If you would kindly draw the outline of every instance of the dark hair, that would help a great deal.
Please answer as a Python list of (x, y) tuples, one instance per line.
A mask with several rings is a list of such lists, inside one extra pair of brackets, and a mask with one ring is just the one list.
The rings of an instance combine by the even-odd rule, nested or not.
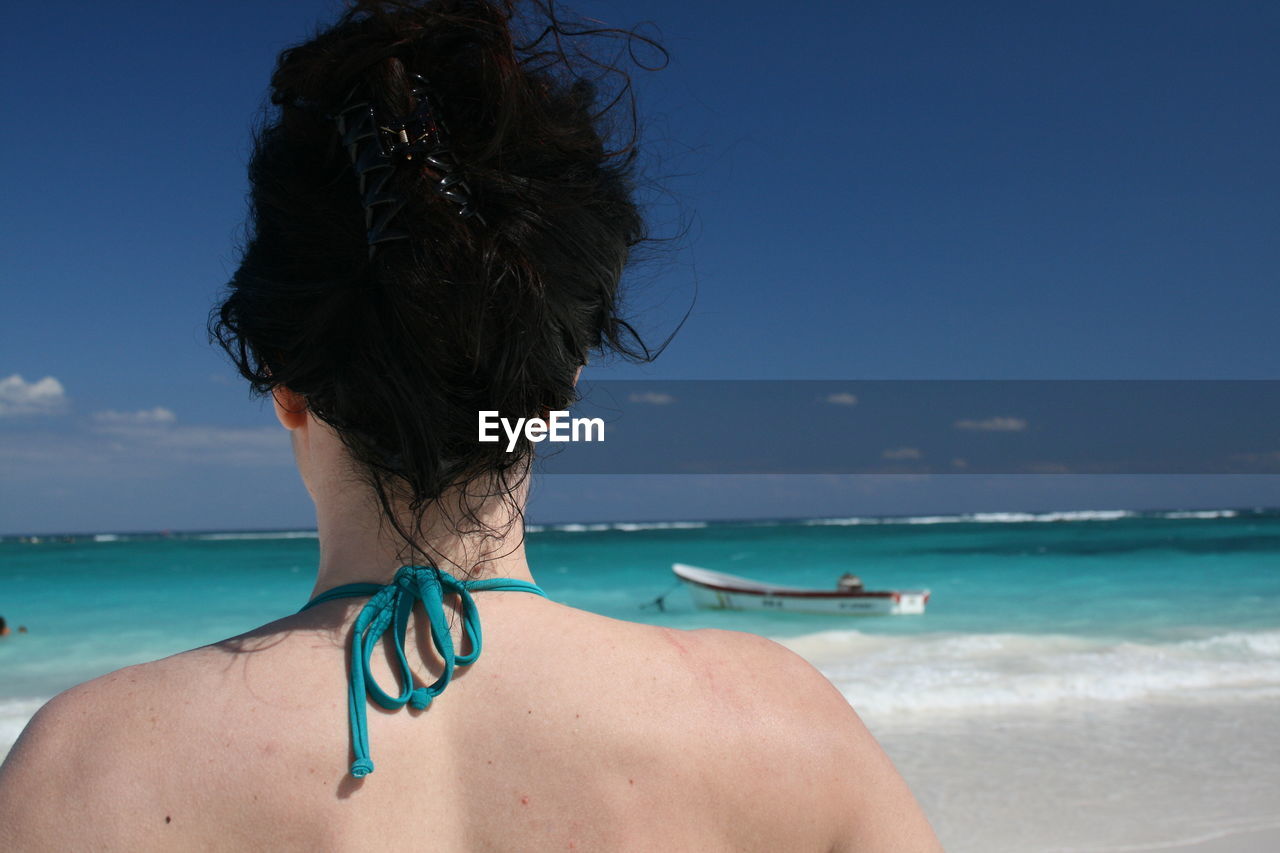
[[(495, 410), (506, 418), (533, 417), (573, 402), (575, 373), (593, 351), (647, 361), (656, 356), (620, 316), (620, 280), (635, 247), (648, 238), (635, 197), (635, 130), (611, 151), (613, 105), (632, 105), (627, 75), (570, 44), (580, 36), (617, 36), (656, 44), (631, 32), (568, 26), (549, 2), (528, 4), (542, 23), (522, 26), (514, 3), (450, 0), (418, 3), (359, 1), (311, 41), (282, 52), (271, 81), (272, 112), (256, 137), (249, 169), (251, 211), (247, 241), (227, 297), (211, 318), (210, 331), (259, 395), (281, 385), (305, 397), (310, 413), (335, 428), (378, 496), (384, 515), (414, 551), (430, 548), (420, 537), (423, 514), (448, 488), (459, 488), (469, 528), (483, 531), (473, 501), (511, 492), (526, 474), (534, 447), (522, 437), (515, 451), (477, 440), (477, 410)], [(355, 93), (391, 116), (410, 110), (416, 74), (427, 80), (480, 217), (465, 218), (433, 186), (440, 176), (407, 164), (397, 167), (386, 187), (406, 204), (394, 221), (409, 237), (368, 250), (365, 215), (355, 173), (332, 119)], [(604, 109), (599, 105), (609, 79), (624, 81)], [(393, 509), (401, 501), (412, 511), (405, 525)]]

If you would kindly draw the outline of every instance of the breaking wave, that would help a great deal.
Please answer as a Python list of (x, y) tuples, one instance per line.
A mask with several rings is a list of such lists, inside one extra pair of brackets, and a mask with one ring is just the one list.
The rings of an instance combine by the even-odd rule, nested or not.
[(1182, 698), (1233, 691), (1249, 695), (1280, 694), (1280, 631), (1233, 632), (1170, 642), (1117, 641), (1077, 636), (1012, 634), (935, 634), (900, 636), (834, 630), (779, 641), (817, 666), (859, 710), (871, 714), (1003, 710), (1077, 702), (1121, 702), (1177, 695)]
[(999, 512), (897, 517), (857, 517), (809, 519), (800, 523), (809, 526), (900, 525), (920, 525), (958, 523), (1024, 523), (1113, 521), (1135, 518), (1147, 518), (1176, 520), (1233, 518), (1239, 515), (1239, 510), (1216, 510), (1145, 512), (1122, 510), (1098, 510), (1062, 511), (1035, 513), (1025, 512)]

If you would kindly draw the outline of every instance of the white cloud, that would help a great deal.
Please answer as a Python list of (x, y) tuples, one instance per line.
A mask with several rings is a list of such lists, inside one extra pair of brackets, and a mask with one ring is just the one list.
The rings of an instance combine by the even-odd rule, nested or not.
[(633, 403), (638, 403), (652, 405), (669, 405), (676, 402), (676, 398), (670, 394), (663, 392), (653, 392), (638, 392), (629, 394), (629, 401)]
[(158, 406), (152, 409), (129, 412), (123, 412), (112, 410), (101, 411), (93, 414), (93, 419), (96, 423), (106, 426), (137, 426), (170, 425), (176, 423), (176, 416), (171, 410)]
[(47, 431), (8, 435), (0, 448), (0, 480), (41, 481), (47, 476), (62, 475), (78, 480), (183, 476), (193, 466), (250, 466), (258, 468), (291, 466), (293, 460), (287, 432), (277, 426), (237, 427), (151, 423), (98, 425), (70, 434), (57, 434)]
[(150, 409), (126, 412), (111, 410), (96, 412), (93, 416), (93, 432), (108, 439), (107, 450), (112, 455), (127, 454), (142, 451), (158, 459), (188, 463), (245, 463), (256, 464), (285, 463), (292, 460), (286, 432), (274, 426), (254, 427), (237, 427), (179, 424), (176, 414), (162, 405)]
[(162, 431), (156, 429), (151, 445), (173, 458), (188, 462), (252, 464), (292, 464), (293, 460), (287, 432), (277, 426), (255, 427), (180, 426)]
[(38, 480), (43, 474), (61, 472), (77, 478), (96, 478), (152, 476), (174, 476), (188, 465), (247, 466), (263, 467), (292, 465), (293, 457), (287, 432), (275, 425), (233, 426), (181, 423), (175, 413), (166, 407), (160, 406), (136, 411), (105, 410), (93, 413), (87, 420), (71, 424), (72, 430), (8, 431), (0, 448), (0, 481), (6, 478)]
[(825, 396), (825, 402), (832, 405), (849, 406), (855, 406), (858, 402), (857, 396), (849, 392), (835, 392)]
[(997, 416), (980, 420), (966, 419), (956, 421), (954, 426), (958, 429), (977, 431), (1002, 432), (1020, 432), (1025, 430), (1029, 424), (1023, 418)]
[(20, 374), (14, 374), (0, 380), (0, 417), (27, 415), (42, 415), (59, 414), (66, 410), (68, 402), (63, 385), (55, 377), (47, 376), (35, 382), (27, 383)]
[(922, 458), (923, 454), (918, 448), (908, 447), (895, 448), (887, 449), (882, 452), (882, 457), (887, 460), (918, 460)]

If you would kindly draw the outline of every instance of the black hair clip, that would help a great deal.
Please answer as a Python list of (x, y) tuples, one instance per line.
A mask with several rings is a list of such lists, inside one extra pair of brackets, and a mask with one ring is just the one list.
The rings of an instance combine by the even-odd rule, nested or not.
[(432, 103), (425, 78), (413, 74), (417, 83), (411, 91), (417, 103), (408, 115), (381, 122), (372, 104), (367, 101), (355, 101), (355, 91), (334, 118), (342, 143), (346, 147), (358, 179), (364, 206), (370, 259), (378, 244), (408, 238), (407, 232), (391, 227), (394, 218), (405, 205), (405, 200), (388, 190), (387, 184), (397, 166), (417, 162), (440, 176), (436, 183), (437, 192), (458, 207), (459, 216), (468, 217), (475, 216), (483, 223), (476, 210), (470, 190), (463, 177), (449, 143), (447, 131)]

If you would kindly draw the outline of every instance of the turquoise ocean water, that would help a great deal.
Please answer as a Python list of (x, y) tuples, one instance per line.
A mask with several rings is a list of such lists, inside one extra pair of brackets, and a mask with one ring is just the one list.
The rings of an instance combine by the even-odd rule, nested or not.
[[(932, 714), (1056, 705), (1082, 700), (1120, 703), (1165, 695), (1280, 695), (1280, 510), (1224, 510), (1187, 513), (1096, 512), (752, 522), (530, 526), (528, 552), (534, 575), (554, 599), (610, 616), (683, 628), (716, 627), (756, 632), (782, 640), (818, 665), (865, 714)], [(318, 542), (307, 532), (107, 535), (0, 541), (0, 614), (30, 632), (0, 640), (0, 753), (41, 703), (64, 688), (112, 669), (218, 640), (298, 609), (310, 590)], [(933, 596), (924, 617), (836, 617), (695, 610), (683, 589), (669, 592), (665, 611), (640, 607), (673, 587), (673, 561), (782, 583), (829, 588), (843, 571), (858, 572), (870, 588), (930, 588)]]

